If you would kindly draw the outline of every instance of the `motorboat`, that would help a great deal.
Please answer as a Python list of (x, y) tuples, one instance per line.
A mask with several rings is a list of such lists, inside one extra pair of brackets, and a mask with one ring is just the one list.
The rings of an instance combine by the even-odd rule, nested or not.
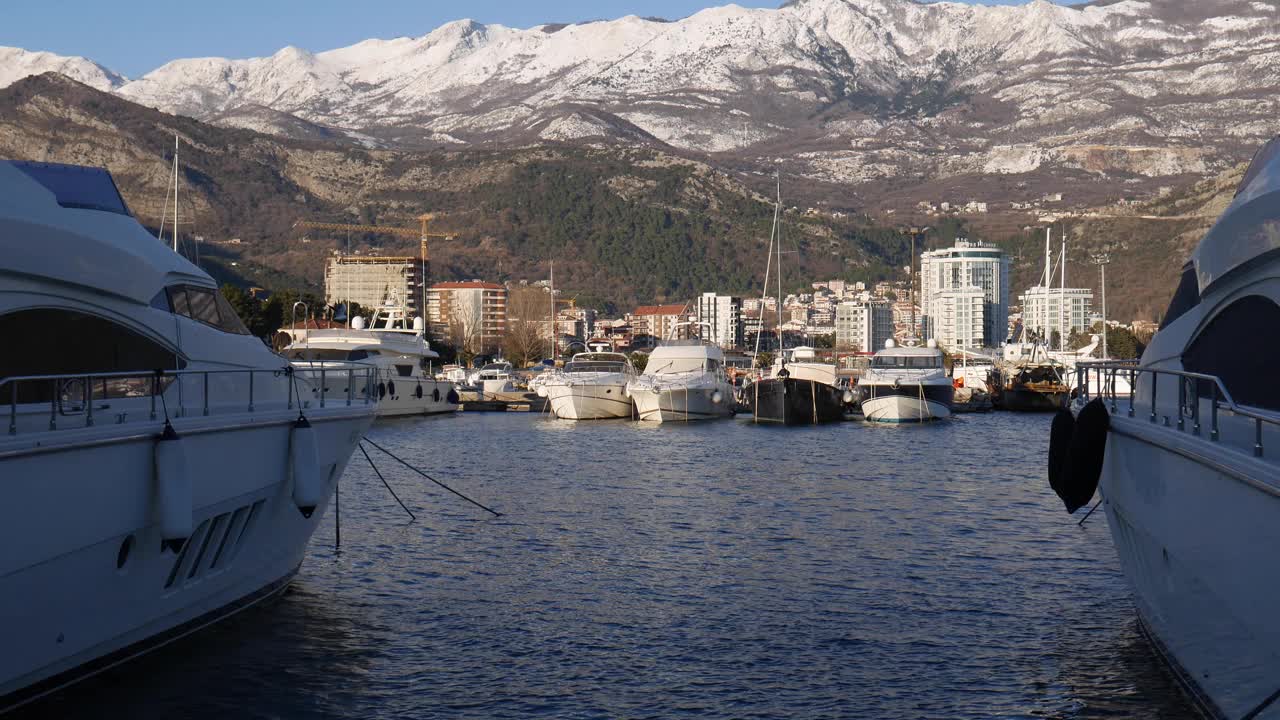
[[(1233, 201), (1201, 241), (1183, 271), (1162, 325), (1138, 363), (1082, 363), (1076, 368), (1077, 414), (1059, 413), (1051, 438), (1050, 479), (1071, 512), (1087, 504), (1098, 487), (1122, 571), (1133, 593), (1142, 629), (1210, 718), (1280, 718), (1280, 618), (1273, 610), (1280, 583), (1273, 552), (1280, 543), (1280, 389), (1275, 368), (1280, 332), (1280, 141), (1278, 137), (1262, 149), (1246, 172)], [(1116, 392), (1110, 378), (1130, 379), (1130, 392)]]
[(891, 423), (915, 423), (944, 419), (951, 415), (954, 390), (952, 379), (946, 375), (942, 354), (935, 341), (929, 340), (925, 347), (900, 347), (892, 340), (888, 340), (884, 349), (873, 355), (871, 366), (858, 383), (858, 397), (865, 419), (872, 422)]
[(0, 713), (188, 635), (281, 594), (298, 571), (311, 537), (357, 444), (374, 419), (377, 402), (368, 392), (374, 369), (354, 362), (334, 366), (358, 391), (339, 397), (314, 396), (318, 378), (293, 367), (247, 330), (210, 276), (149, 234), (132, 215), (109, 174), (100, 168), (0, 161), (0, 337), (21, 341), (24, 352), (5, 352), (0, 360), (0, 409), (7, 432), (0, 434), (0, 473), (6, 494), (0, 509)]
[(282, 352), (296, 368), (308, 370), (314, 377), (324, 373), (325, 382), (312, 392), (331, 396), (344, 396), (353, 390), (345, 384), (345, 374), (327, 372), (331, 363), (362, 362), (376, 367), (377, 375), (372, 390), (378, 396), (378, 417), (395, 417), (452, 413), (459, 408), (459, 396), (452, 382), (435, 378), (434, 364), (439, 358), (425, 337), (425, 322), (419, 317), (408, 323), (406, 308), (391, 297), (384, 305), (376, 309), (368, 322), (361, 316), (353, 317), (350, 327), (333, 329), (292, 328), (285, 331), (292, 339)]
[(508, 393), (517, 391), (514, 384), (514, 369), (510, 362), (498, 361), (491, 363), (487, 363), (469, 377), (469, 384), (476, 390), (487, 396), (492, 396), (502, 393)]
[(696, 339), (668, 341), (652, 350), (643, 373), (631, 380), (627, 387), (627, 393), (634, 402), (640, 420), (655, 422), (682, 422), (732, 417), (735, 409), (734, 389), (725, 372), (724, 353), (720, 347)]
[(1041, 346), (1037, 345), (1029, 357), (1013, 364), (1001, 365), (993, 374), (993, 402), (999, 409), (1020, 412), (1053, 412), (1066, 406), (1071, 394), (1069, 383), (1070, 370), (1068, 366), (1050, 356)]
[(612, 352), (587, 352), (577, 354), (558, 372), (550, 373), (537, 390), (538, 394), (548, 399), (551, 411), (557, 418), (577, 420), (623, 418), (632, 418), (635, 412), (632, 400), (626, 393), (628, 385), (636, 376), (633, 365), (625, 354)]

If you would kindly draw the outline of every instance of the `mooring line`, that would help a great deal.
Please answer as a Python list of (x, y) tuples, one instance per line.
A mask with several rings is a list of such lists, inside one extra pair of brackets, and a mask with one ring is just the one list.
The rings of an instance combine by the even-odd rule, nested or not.
[(370, 444), (401, 464), (446, 490), (454, 494), (472, 504), (498, 517), (504, 516), (503, 514), (480, 503), (455, 490), (442, 482), (437, 480), (421, 470), (411, 465), (404, 460), (379, 445), (365, 436), (363, 439)]
[(373, 470), (393, 497), (408, 514), (412, 519), (416, 521), (416, 517), (402, 501), (390, 486), (376, 466), (367, 452), (362, 445), (358, 445)]
[(1096, 502), (1091, 510), (1078, 522), (1078, 526), (1082, 526), (1100, 505), (1102, 501), (1101, 497), (1097, 503)]

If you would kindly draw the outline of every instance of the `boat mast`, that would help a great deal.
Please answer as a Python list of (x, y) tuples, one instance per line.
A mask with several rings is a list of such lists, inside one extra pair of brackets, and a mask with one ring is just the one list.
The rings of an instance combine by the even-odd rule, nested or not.
[(775, 212), (770, 235), (766, 266), (766, 273), (762, 287), (762, 297), (759, 312), (759, 319), (760, 323), (757, 332), (755, 347), (755, 354), (758, 359), (763, 331), (763, 324), (766, 311), (765, 306), (771, 273), (778, 219), (778, 205), (775, 203)]
[(1068, 325), (1070, 321), (1070, 315), (1067, 309), (1065, 289), (1066, 289), (1066, 234), (1065, 223), (1062, 234), (1061, 257), (1061, 278), (1060, 297), (1059, 330), (1060, 334), (1059, 343), (1059, 351), (1065, 351), (1066, 331)]
[(776, 175), (776, 190), (775, 223), (777, 239), (776, 245), (777, 259), (777, 285), (778, 289), (777, 302), (777, 328), (779, 347), (779, 356), (781, 367), (785, 369), (785, 357), (782, 324), (783, 308), (781, 258), (782, 253), (781, 230), (778, 221), (781, 206), (780, 183), (780, 170)]
[(556, 314), (554, 282), (554, 261), (550, 261), (550, 277), (549, 281), (550, 295), (550, 318), (552, 347), (551, 348), (551, 356), (554, 367), (558, 353), (558, 349), (556, 321)]
[(178, 185), (179, 177), (178, 164), (179, 138), (175, 132), (175, 137), (173, 170), (174, 192), (174, 210), (173, 233), (173, 251), (178, 253), (178, 224), (179, 220), (178, 209), (178, 194), (179, 190)]

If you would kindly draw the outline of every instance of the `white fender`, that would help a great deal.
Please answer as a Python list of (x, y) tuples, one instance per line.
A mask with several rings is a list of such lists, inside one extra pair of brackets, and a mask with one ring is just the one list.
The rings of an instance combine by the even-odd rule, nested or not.
[(314, 429), (304, 416), (299, 418), (292, 427), (290, 446), (290, 461), (293, 484), (292, 498), (304, 517), (309, 518), (321, 500), (323, 484), (319, 467), (317, 443)]
[(161, 536), (161, 548), (178, 552), (194, 530), (192, 481), (188, 469), (182, 439), (167, 422), (164, 429), (158, 439), (154, 449), (156, 514)]
[(714, 390), (710, 398), (713, 404), (720, 404), (723, 400), (723, 394), (718, 390)]

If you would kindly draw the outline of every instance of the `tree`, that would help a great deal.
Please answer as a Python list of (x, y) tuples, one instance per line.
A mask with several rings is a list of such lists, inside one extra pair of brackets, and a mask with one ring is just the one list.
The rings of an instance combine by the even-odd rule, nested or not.
[(1138, 359), (1145, 350), (1145, 346), (1128, 328), (1120, 327), (1107, 327), (1107, 339), (1108, 353), (1115, 359)]
[(643, 373), (646, 367), (650, 356), (648, 353), (636, 351), (629, 354), (629, 358), (633, 366), (637, 373)]
[(549, 339), (546, 332), (550, 310), (549, 295), (539, 287), (513, 287), (508, 294), (506, 332), (504, 339), (504, 347), (507, 358), (520, 368), (549, 355)]
[(813, 347), (819, 349), (831, 349), (835, 347), (835, 334), (823, 334), (813, 336)]
[(772, 366), (774, 359), (773, 353), (768, 351), (763, 351), (757, 354), (755, 366), (758, 368), (766, 369)]
[(255, 336), (262, 337), (270, 333), (262, 329), (262, 307), (259, 301), (240, 287), (225, 282), (220, 289), (223, 296), (234, 310), (240, 319)]

